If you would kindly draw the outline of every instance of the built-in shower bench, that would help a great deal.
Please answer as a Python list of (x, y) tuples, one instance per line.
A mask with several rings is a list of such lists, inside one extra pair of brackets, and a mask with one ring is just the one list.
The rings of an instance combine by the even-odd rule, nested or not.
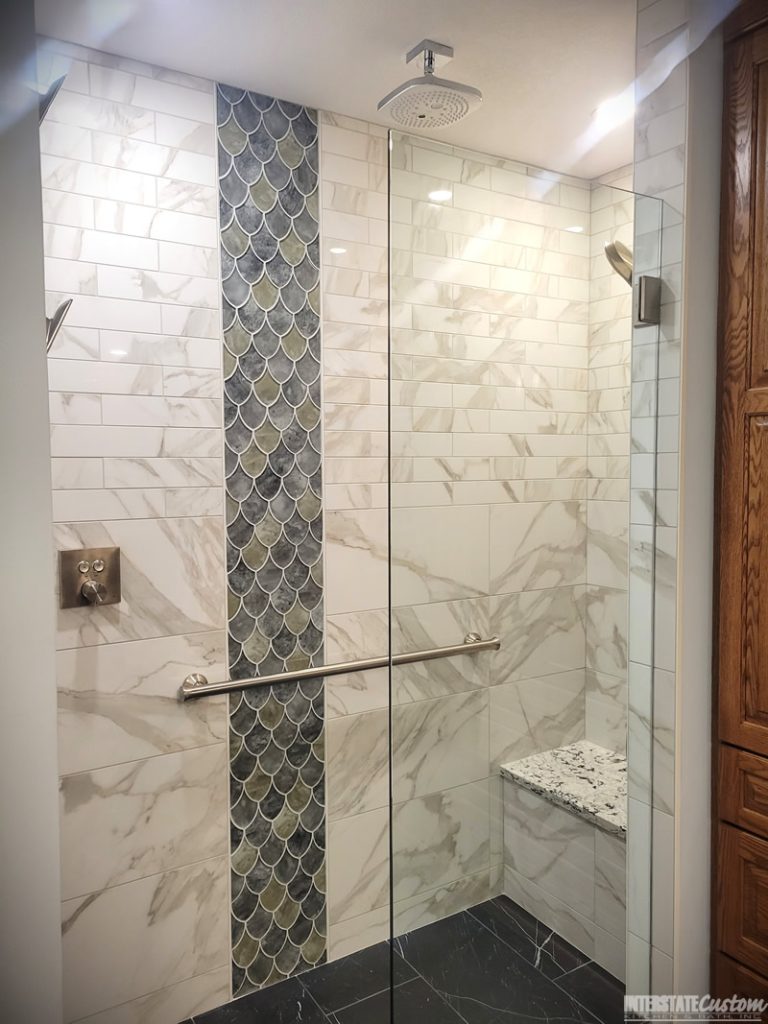
[(626, 757), (585, 740), (502, 764), (504, 799), (504, 891), (508, 896), (619, 979), (624, 981), (626, 881), (627, 773)]

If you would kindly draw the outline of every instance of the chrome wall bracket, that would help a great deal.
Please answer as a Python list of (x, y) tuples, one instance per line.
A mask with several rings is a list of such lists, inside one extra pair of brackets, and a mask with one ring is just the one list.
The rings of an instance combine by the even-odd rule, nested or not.
[(633, 326), (638, 327), (660, 324), (661, 314), (661, 278), (647, 275), (641, 275), (635, 281), (633, 292)]
[(452, 46), (429, 39), (425, 39), (410, 49), (406, 55), (405, 62), (410, 63), (424, 53), (425, 63), (429, 64), (432, 72), (440, 69), (449, 63), (455, 54)]

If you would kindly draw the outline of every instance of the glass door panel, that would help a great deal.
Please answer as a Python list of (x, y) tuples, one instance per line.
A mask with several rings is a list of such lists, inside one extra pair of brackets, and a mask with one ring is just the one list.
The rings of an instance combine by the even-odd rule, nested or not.
[[(630, 935), (631, 985), (646, 992), (650, 905), (650, 811), (653, 801), (649, 724), (653, 694), (653, 576), (658, 325), (633, 327), (632, 281), (660, 274), (661, 203), (610, 184), (574, 179), (393, 131), (390, 136), (390, 267), (391, 859), (394, 967), (412, 979), (395, 988), (394, 1016), (407, 1020), (406, 1003), (471, 1020), (473, 1005), (532, 1014), (573, 1015), (579, 993), (552, 979), (573, 970), (605, 976), (620, 1010)], [(629, 736), (632, 813), (639, 837), (630, 854), (636, 884), (627, 921), (627, 740)], [(466, 655), (405, 665), (394, 662), (399, 653), (458, 644), (468, 638)], [(472, 639), (499, 638), (500, 650), (472, 650)]]

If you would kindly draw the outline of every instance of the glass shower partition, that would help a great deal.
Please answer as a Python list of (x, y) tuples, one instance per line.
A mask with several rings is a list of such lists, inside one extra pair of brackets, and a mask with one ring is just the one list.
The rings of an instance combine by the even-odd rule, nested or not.
[[(649, 992), (653, 778), (653, 601), (658, 325), (634, 327), (631, 277), (660, 275), (661, 203), (625, 189), (626, 175), (613, 175), (611, 183), (580, 180), (393, 131), (389, 146), (390, 544), (391, 650), (390, 682), (391, 910), (395, 1022), (419, 1009), (430, 1019), (484, 1021), (489, 1006), (539, 1016), (573, 1015), (580, 979), (590, 970), (613, 981), (613, 991)], [(398, 666), (397, 655), (466, 641), (466, 655)], [(472, 642), (496, 637), (500, 650), (472, 650)], [(627, 846), (632, 878), (627, 903)]]

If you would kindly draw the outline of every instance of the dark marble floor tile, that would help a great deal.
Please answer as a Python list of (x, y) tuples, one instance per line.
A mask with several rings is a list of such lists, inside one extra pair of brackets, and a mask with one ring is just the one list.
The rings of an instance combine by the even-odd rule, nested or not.
[(622, 1024), (625, 1018), (623, 1009), (624, 987), (620, 982), (593, 962), (591, 962), (558, 979), (556, 984), (590, 1011), (604, 1024)]
[[(462, 1018), (428, 986), (423, 979), (417, 977), (395, 988), (392, 995), (386, 991), (339, 1011), (330, 1018), (332, 1024), (391, 1024), (392, 1019), (398, 1024), (463, 1024)], [(393, 1001), (394, 1017), (391, 1017), (390, 997)]]
[(467, 1024), (509, 1024), (522, 1020), (557, 1020), (559, 1024), (594, 1023), (594, 1017), (566, 992), (511, 949), (467, 912), (427, 926), (401, 938), (397, 944), (404, 958), (459, 1014)]
[[(390, 985), (390, 947), (388, 942), (383, 942), (359, 952), (349, 955), (343, 959), (326, 964), (302, 975), (302, 983), (322, 1009), (328, 1012), (335, 1011), (388, 989)], [(400, 956), (397, 951), (393, 951), (392, 968), (396, 985), (413, 978), (415, 974), (413, 970)]]
[(195, 1024), (298, 1024), (328, 1024), (327, 1017), (305, 989), (299, 976), (285, 981), (233, 1001), (223, 1006), (195, 1017)]
[(471, 908), (468, 912), (513, 950), (551, 979), (555, 979), (575, 969), (591, 962), (589, 958), (557, 935), (506, 896), (500, 896)]

